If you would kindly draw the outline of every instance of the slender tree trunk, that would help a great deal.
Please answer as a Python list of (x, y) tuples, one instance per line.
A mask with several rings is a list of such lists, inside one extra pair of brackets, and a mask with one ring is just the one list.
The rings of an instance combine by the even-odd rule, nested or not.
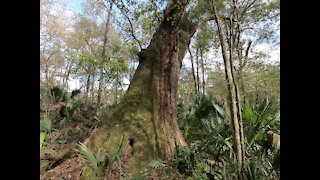
[[(234, 79), (233, 73), (233, 69), (232, 64), (230, 60), (230, 53), (228, 57), (228, 46), (228, 45), (225, 39), (226, 37), (224, 33), (224, 29), (221, 22), (216, 10), (216, 7), (213, 7), (213, 12), (215, 16), (215, 21), (218, 28), (218, 32), (222, 50), (222, 53), (224, 61), (226, 78), (228, 86), (229, 96), (230, 106), (231, 118), (233, 122), (234, 132), (235, 149), (239, 167), (243, 166), (242, 165), (243, 157), (241, 142), (241, 135), (240, 131), (239, 118), (238, 114), (240, 110), (238, 109), (237, 98), (237, 91)], [(232, 39), (230, 39), (230, 42), (232, 42)], [(230, 46), (229, 50), (231, 50)]]
[(64, 75), (63, 84), (64, 88), (65, 86), (67, 90), (69, 86), (69, 83), (68, 82), (70, 74), (72, 65), (72, 62), (70, 62), (70, 65), (68, 62), (67, 66), (66, 71)]
[(233, 50), (235, 49), (235, 45), (237, 34), (236, 32), (235, 34), (234, 20), (232, 20), (237, 18), (236, 14), (237, 16), (236, 0), (233, 0), (233, 10), (230, 19), (229, 23), (230, 23), (230, 46), (229, 54), (230, 58), (229, 59), (231, 65), (231, 69), (233, 78), (233, 82), (235, 87), (236, 93), (236, 100), (238, 112), (238, 116), (240, 132), (241, 149), (242, 155), (242, 161), (244, 164), (245, 160), (245, 150), (244, 137), (243, 128), (241, 107), (241, 103), (239, 89), (238, 85), (234, 76), (235, 73), (233, 72), (234, 68), (233, 63)]
[(85, 104), (88, 104), (88, 100), (89, 96), (88, 98), (89, 94), (90, 86), (90, 81), (91, 73), (88, 73), (86, 87), (85, 100)]
[(193, 61), (193, 58), (192, 53), (189, 46), (188, 45), (188, 49), (190, 56), (191, 65), (192, 69), (192, 73), (194, 84), (195, 92), (198, 93), (197, 88), (197, 83), (195, 73)]
[(97, 95), (97, 105), (95, 111), (95, 115), (98, 115), (100, 112), (100, 106), (101, 102), (102, 90), (104, 82), (103, 68), (100, 68), (99, 81), (99, 83)]
[[(238, 53), (239, 61), (239, 66), (240, 66), (237, 72), (238, 83), (239, 83), (243, 96), (242, 95), (243, 99), (243, 104), (246, 104), (246, 90), (244, 85), (243, 74), (243, 70), (246, 64), (248, 57), (247, 53), (245, 57), (242, 57), (242, 53), (239, 52), (240, 51), (242, 51), (242, 49), (238, 49)], [(246, 52), (248, 52), (251, 45), (251, 40), (249, 44), (249, 45), (246, 51)], [(242, 63), (242, 59), (244, 59), (243, 61)], [(239, 48), (241, 47), (236, 47)]]
[(119, 77), (118, 79), (119, 74), (117, 70), (116, 75), (116, 79), (115, 92), (115, 104), (118, 104), (118, 87)]
[(243, 96), (243, 104), (246, 104), (247, 103), (246, 98), (246, 90), (244, 84), (243, 75), (241, 71), (239, 71), (238, 76), (238, 81), (240, 85), (241, 90), (243, 94), (242, 98)]
[(202, 89), (204, 95), (205, 93), (205, 76), (204, 61), (203, 54), (203, 50), (204, 49), (200, 48), (200, 52), (201, 62), (202, 78)]
[(200, 92), (200, 84), (199, 69), (199, 55), (198, 51), (199, 53), (199, 48), (197, 48), (196, 53), (196, 58), (197, 70), (196, 68), (197, 72), (197, 92)]
[(91, 83), (90, 95), (90, 99), (91, 103), (94, 102), (95, 92), (95, 86), (94, 88), (95, 82), (95, 76), (96, 68), (94, 65), (92, 68)]
[(107, 108), (108, 93), (107, 86), (106, 88), (106, 83), (107, 79), (106, 81), (105, 79), (103, 87), (103, 93), (104, 91), (103, 95), (104, 94), (103, 98), (104, 96), (103, 101)]
[[(113, 3), (110, 4), (109, 12), (107, 17), (107, 21), (105, 27), (104, 39), (103, 46), (101, 54), (101, 59), (103, 60), (105, 58), (105, 54), (108, 41), (109, 24), (110, 24), (111, 15)], [(100, 71), (100, 76), (97, 98), (97, 105), (95, 113), (95, 115), (98, 115), (100, 112), (101, 97), (102, 93), (101, 94), (103, 82), (104, 80), (103, 69), (101, 66)]]

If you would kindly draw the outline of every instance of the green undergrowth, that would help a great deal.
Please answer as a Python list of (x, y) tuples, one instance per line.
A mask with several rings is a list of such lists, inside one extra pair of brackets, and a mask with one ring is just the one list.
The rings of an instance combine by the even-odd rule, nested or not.
[[(181, 98), (178, 104), (178, 110), (179, 126), (190, 146), (182, 147), (177, 147), (175, 157), (169, 166), (185, 176), (185, 179), (237, 179), (238, 170), (234, 148), (232, 128), (230, 125), (230, 116), (226, 105), (217, 103), (213, 97), (201, 95), (193, 95), (186, 98)], [(272, 102), (265, 102), (254, 107), (249, 104), (245, 104), (242, 111), (245, 140), (246, 160), (243, 166), (242, 172), (240, 173), (243, 179), (253, 180), (260, 179), (280, 179), (280, 144), (276, 146), (279, 148), (271, 148), (266, 146), (267, 138), (267, 131), (272, 131), (276, 133), (274, 140), (279, 144), (280, 134), (280, 107)]]
[[(131, 91), (126, 94), (120, 104), (106, 117), (89, 146), (79, 143), (77, 148), (78, 154), (88, 161), (83, 174), (83, 180), (98, 177), (103, 173), (109, 172), (113, 163), (117, 163), (121, 171), (132, 174), (128, 179), (149, 179), (151, 170), (157, 170), (160, 179), (229, 179), (237, 179), (238, 169), (235, 156), (229, 111), (226, 104), (218, 103), (213, 97), (193, 95), (178, 101), (178, 111), (179, 127), (189, 145), (184, 147), (177, 147), (174, 151), (174, 155), (172, 161), (163, 161), (163, 157), (156, 145), (159, 144), (161, 150), (164, 150), (163, 146), (164, 138), (156, 131), (157, 115), (154, 111), (154, 101), (150, 97), (153, 92), (146, 93), (137, 87), (141, 82), (137, 81), (131, 85)], [(266, 147), (266, 131), (273, 131), (278, 135), (276, 141), (280, 138), (280, 107), (270, 102), (254, 106), (245, 103), (242, 110), (247, 158), (243, 166), (241, 174), (245, 180), (266, 179), (280, 179), (280, 146), (274, 149)], [(40, 139), (40, 149), (42, 153), (55, 154), (59, 152), (69, 143), (81, 136), (92, 127), (84, 123), (74, 122), (56, 124), (53, 114), (46, 114), (41, 118)], [(129, 162), (129, 167), (125, 169), (120, 159), (131, 147), (129, 139), (135, 139), (131, 152), (132, 156)], [(40, 172), (48, 171), (53, 161), (40, 160)], [(75, 130), (76, 125), (81, 129)], [(151, 72), (143, 72), (148, 74)]]

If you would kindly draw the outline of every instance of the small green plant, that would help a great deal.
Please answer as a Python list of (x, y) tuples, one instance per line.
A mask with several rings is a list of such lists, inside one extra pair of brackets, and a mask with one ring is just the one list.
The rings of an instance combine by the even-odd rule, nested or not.
[(83, 103), (80, 101), (76, 101), (69, 104), (68, 102), (67, 109), (67, 113), (65, 121), (66, 123), (70, 123), (70, 121), (72, 118), (77, 109), (80, 109), (78, 108), (82, 107)]
[(165, 167), (165, 163), (164, 165), (163, 161), (159, 160), (151, 160), (148, 165), (150, 168), (157, 169), (163, 167)]
[(202, 144), (200, 143), (195, 143), (188, 146), (181, 147), (177, 147), (176, 149), (174, 161), (170, 164), (171, 167), (175, 169), (180, 173), (183, 174), (189, 178), (187, 179), (193, 179), (201, 180), (210, 179), (208, 178), (212, 176), (212, 177), (217, 176), (215, 172), (213, 170), (204, 160), (205, 157), (201, 150), (202, 148)]
[(150, 179), (147, 177), (151, 177), (150, 172), (152, 169), (156, 169), (162, 167), (164, 167), (163, 161), (157, 160), (151, 160), (148, 165), (141, 168), (140, 170), (134, 171), (132, 176), (128, 176), (123, 179), (126, 180), (145, 180)]
[(191, 103), (186, 104), (188, 105), (179, 104), (178, 111), (179, 125), (183, 133), (185, 138), (189, 141), (195, 140), (199, 136), (210, 133), (212, 130), (211, 126), (213, 121), (217, 121), (221, 122), (221, 119), (225, 119), (225, 113), (224, 107), (217, 103), (213, 97), (202, 95), (195, 95), (191, 99)]
[(87, 163), (89, 167), (94, 172), (92, 173), (96, 176), (98, 176), (98, 166), (101, 162), (105, 161), (106, 155), (102, 155), (98, 153), (94, 153), (84, 144), (80, 142), (78, 145), (78, 149), (75, 150), (80, 153), (87, 161)]
[(119, 165), (120, 171), (122, 171), (120, 156), (120, 154), (124, 138), (124, 136), (123, 134), (119, 140), (118, 144), (116, 146), (115, 150), (113, 154), (113, 156), (108, 158), (109, 160), (108, 164), (109, 168), (110, 170), (112, 166), (115, 161), (117, 161)]
[(115, 149), (114, 153), (110, 157), (107, 153), (103, 153), (101, 154), (92, 152), (86, 145), (80, 142), (76, 151), (80, 153), (83, 158), (87, 160), (88, 167), (91, 169), (95, 177), (99, 177), (100, 176), (98, 168), (102, 166), (103, 165), (102, 163), (106, 162), (108, 163), (107, 166), (110, 171), (112, 166), (112, 165), (116, 160), (119, 165), (120, 171), (122, 171), (120, 158), (120, 154), (124, 137), (122, 135)]
[(248, 143), (247, 145), (247, 149), (250, 149), (253, 144), (258, 141), (262, 141), (265, 137), (264, 131), (268, 128), (269, 128), (278, 121), (280, 121), (279, 115), (278, 110), (279, 112), (279, 106), (274, 106), (270, 103), (266, 104), (265, 103), (261, 105), (256, 109), (254, 111), (249, 104), (246, 104), (243, 111), (243, 120), (245, 129), (245, 133), (247, 138)]
[(41, 120), (40, 121), (40, 130), (49, 132), (52, 128), (52, 122), (47, 116), (43, 116), (45, 117)]
[(275, 170), (279, 170), (280, 172), (280, 149), (276, 151), (273, 158), (273, 167)]
[(258, 172), (257, 172), (258, 170), (256, 161), (253, 159), (248, 159), (248, 160), (245, 166), (244, 167), (244, 172), (243, 170), (244, 177), (248, 180), (254, 180), (258, 179)]
[(55, 86), (51, 88), (50, 91), (50, 92), (54, 99), (55, 103), (63, 101), (61, 102), (64, 102), (65, 101), (67, 97), (67, 92), (62, 88), (64, 87), (59, 86)]
[(46, 134), (44, 133), (40, 133), (40, 151), (42, 149), (44, 145), (44, 141)]

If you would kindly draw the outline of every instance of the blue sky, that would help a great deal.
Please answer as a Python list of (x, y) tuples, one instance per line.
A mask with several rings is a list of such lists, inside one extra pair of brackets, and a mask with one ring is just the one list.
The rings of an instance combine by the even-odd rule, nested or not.
[(76, 13), (80, 13), (81, 15), (82, 11), (81, 3), (82, 3), (86, 0), (75, 0), (73, 4), (72, 2), (70, 8), (72, 10)]

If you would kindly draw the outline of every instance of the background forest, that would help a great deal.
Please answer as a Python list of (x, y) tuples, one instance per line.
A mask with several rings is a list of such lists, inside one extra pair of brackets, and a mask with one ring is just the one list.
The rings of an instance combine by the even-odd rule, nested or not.
[[(156, 179), (280, 179), (280, 23), (280, 0), (274, 0), (190, 0), (183, 13), (199, 25), (191, 39), (181, 64), (177, 88), (176, 106), (178, 126), (188, 146), (176, 146), (170, 159), (148, 159), (144, 166), (128, 170), (127, 160), (123, 153), (125, 138), (120, 136), (113, 143), (111, 152), (102, 152), (94, 150), (90, 145), (91, 137), (104, 123), (111, 127), (115, 125), (108, 121), (123, 99), (135, 74), (140, 61), (139, 53), (149, 46), (164, 22), (187, 24), (187, 20), (174, 14), (167, 19), (165, 13), (171, 2), (166, 0), (74, 0), (68, 1), (58, 0), (40, 0), (40, 179), (74, 179)], [(182, 6), (183, 1), (172, 1), (175, 7)], [(235, 119), (239, 125), (238, 131), (234, 124)], [(132, 147), (136, 139), (129, 139)], [(237, 141), (237, 130), (240, 139)]]

